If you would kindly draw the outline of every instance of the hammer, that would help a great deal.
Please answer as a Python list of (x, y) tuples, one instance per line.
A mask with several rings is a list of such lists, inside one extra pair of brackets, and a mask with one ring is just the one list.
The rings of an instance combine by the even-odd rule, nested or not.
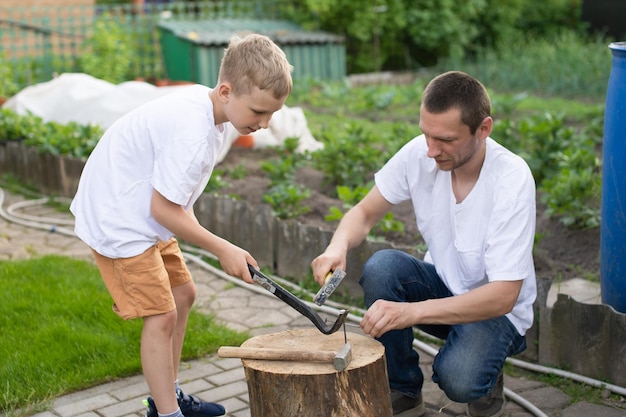
[(261, 348), (245, 347), (223, 346), (218, 349), (217, 356), (224, 358), (235, 358), (261, 360), (292, 361), (313, 362), (332, 362), (334, 367), (338, 371), (343, 371), (349, 364), (352, 358), (351, 345), (347, 341), (337, 352), (327, 351), (302, 351), (291, 349)]

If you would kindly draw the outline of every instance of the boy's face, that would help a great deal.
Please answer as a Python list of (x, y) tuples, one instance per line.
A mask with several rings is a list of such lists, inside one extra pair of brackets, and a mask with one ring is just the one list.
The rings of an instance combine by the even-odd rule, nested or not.
[(222, 93), (221, 97), (225, 98), (222, 108), (224, 115), (232, 124), (239, 133), (243, 135), (248, 135), (259, 129), (268, 128), (270, 119), (275, 112), (283, 107), (286, 97), (277, 99), (269, 92), (255, 88), (250, 93), (238, 95), (233, 94), (231, 89), (225, 96)]

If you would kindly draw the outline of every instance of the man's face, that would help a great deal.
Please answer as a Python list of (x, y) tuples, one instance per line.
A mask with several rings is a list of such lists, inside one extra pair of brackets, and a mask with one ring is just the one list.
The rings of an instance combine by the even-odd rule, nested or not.
[(224, 111), (228, 119), (241, 135), (248, 135), (259, 129), (268, 128), (270, 119), (275, 112), (283, 107), (286, 97), (279, 99), (274, 98), (269, 92), (255, 88), (248, 94), (235, 95), (231, 92), (229, 95), (228, 101), (224, 106)]
[(461, 111), (457, 108), (453, 108), (443, 113), (430, 113), (421, 106), (419, 127), (426, 138), (428, 149), (427, 156), (435, 160), (438, 168), (444, 171), (451, 171), (460, 168), (469, 161), (482, 155), (479, 151), (487, 135), (483, 136), (484, 130), (480, 127), (475, 134), (470, 133), (470, 128), (461, 121)]

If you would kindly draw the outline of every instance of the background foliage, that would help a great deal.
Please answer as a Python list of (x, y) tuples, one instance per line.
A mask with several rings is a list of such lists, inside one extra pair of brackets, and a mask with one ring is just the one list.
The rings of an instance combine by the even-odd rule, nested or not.
[(316, 28), (345, 35), (348, 54), (348, 72), (353, 73), (386, 70), (415, 69), (436, 64), (440, 60), (446, 58), (465, 59), (474, 57), (485, 48), (496, 48), (506, 44), (507, 40), (520, 34), (532, 34), (536, 36), (550, 36), (564, 29), (582, 32), (584, 26), (580, 20), (581, 0), (380, 0), (370, 3), (356, 2), (349, 0), (293, 0), (284, 5), (284, 15), (310, 28)]
[[(416, 135), (418, 102), (425, 83), (436, 73), (454, 69), (466, 71), (500, 94), (493, 99), (497, 117), (493, 136), (528, 160), (550, 213), (572, 227), (595, 227), (599, 223), (600, 163), (603, 114), (602, 106), (611, 64), (609, 40), (600, 35), (588, 35), (580, 18), (581, 0), (380, 0), (367, 4), (345, 0), (258, 0), (261, 4), (277, 6), (283, 18), (295, 20), (306, 28), (323, 30), (344, 35), (348, 52), (347, 61), (350, 73), (386, 69), (396, 70), (419, 69), (415, 83), (410, 86), (365, 86), (358, 89), (346, 82), (332, 83), (298, 79), (290, 103), (306, 106), (317, 136), (326, 146), (305, 161), (284, 160), (267, 166), (274, 175), (293, 175), (293, 170), (305, 162), (324, 172), (330, 185), (354, 188), (367, 184), (369, 175), (409, 138)], [(82, 54), (78, 62), (80, 70), (113, 82), (148, 75), (132, 72), (142, 67), (135, 62), (141, 56), (137, 34), (128, 37), (128, 27), (116, 23), (113, 16), (103, 15), (96, 19), (93, 33), (84, 41)], [(43, 122), (35, 116), (21, 117), (3, 111), (0, 121), (0, 136), (39, 147), (42, 151), (84, 157), (88, 155), (102, 133), (96, 126), (60, 125)], [(309, 193), (289, 180), (274, 184), (265, 198), (281, 218), (293, 217), (307, 209), (298, 205)], [(544, 97), (559, 97), (576, 100), (587, 109), (571, 115), (568, 108), (575, 102), (560, 102), (546, 111), (541, 111)], [(13, 68), (7, 61), (0, 61), (0, 74), (10, 74)], [(15, 87), (5, 83), (4, 93)], [(519, 113), (520, 102), (529, 107)]]

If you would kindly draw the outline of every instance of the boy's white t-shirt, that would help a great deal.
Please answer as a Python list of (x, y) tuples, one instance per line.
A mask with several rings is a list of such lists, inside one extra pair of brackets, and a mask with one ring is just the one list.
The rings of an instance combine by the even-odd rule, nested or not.
[(160, 240), (164, 242), (174, 235), (157, 222), (150, 214), (150, 208), (153, 188), (172, 202), (190, 209), (206, 187), (221, 150), (225, 143), (226, 124), (215, 125), (213, 107), (209, 94), (211, 89), (205, 86), (195, 85), (151, 101), (137, 108), (120, 118), (108, 128), (88, 159), (83, 171), (76, 194), (70, 208), (76, 219), (75, 231), (79, 237), (98, 253), (111, 258), (126, 258), (140, 254)]
[(507, 316), (522, 336), (532, 324), (533, 318), (532, 305), (536, 297), (536, 281), (532, 254), (536, 221), (535, 184), (530, 170), (525, 161), (490, 138), (486, 140), (486, 155), (478, 180), (469, 194), (461, 203), (457, 204), (451, 187), (451, 172), (438, 169), (434, 160), (428, 157), (425, 137), (421, 135), (412, 140), (393, 156), (375, 176), (376, 185), (385, 199), (394, 205), (411, 199), (414, 209), (418, 228), (428, 248), (424, 260), (433, 264), (445, 284), (455, 296), (461, 294), (493, 281), (523, 280), (521, 291), (515, 306)]

